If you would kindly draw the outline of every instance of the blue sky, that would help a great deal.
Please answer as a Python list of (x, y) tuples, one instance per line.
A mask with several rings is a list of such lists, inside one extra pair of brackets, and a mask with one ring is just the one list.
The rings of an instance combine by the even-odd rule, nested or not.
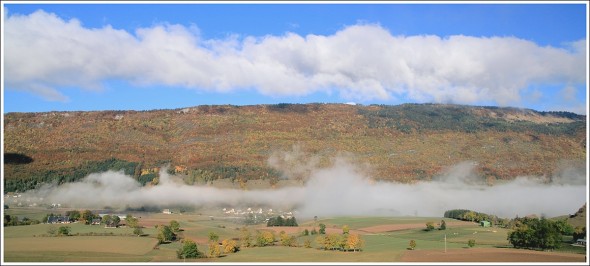
[(177, 108), (206, 104), (248, 104), (326, 102), (374, 104), (399, 104), (409, 102), (431, 102), (525, 107), (540, 110), (562, 110), (585, 114), (587, 110), (586, 45), (586, 4), (367, 4), (4, 4), (4, 49), (3, 112), (73, 111), (78, 110), (143, 110)]

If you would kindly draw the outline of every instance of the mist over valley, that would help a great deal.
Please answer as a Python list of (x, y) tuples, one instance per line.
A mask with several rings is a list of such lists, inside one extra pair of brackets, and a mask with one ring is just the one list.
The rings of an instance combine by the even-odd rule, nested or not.
[(509, 218), (528, 215), (556, 216), (572, 213), (585, 203), (586, 189), (584, 116), (564, 112), (546, 113), (520, 109), (445, 105), (362, 106), (327, 104), (280, 104), (264, 106), (211, 106), (142, 112), (130, 111), (28, 113), (12, 113), (5, 115), (5, 192), (21, 192), (23, 196), (46, 205), (58, 203), (77, 208), (163, 208), (179, 206), (209, 207), (260, 206), (296, 210), (300, 217), (358, 215), (381, 216), (440, 216), (448, 209), (470, 209)]

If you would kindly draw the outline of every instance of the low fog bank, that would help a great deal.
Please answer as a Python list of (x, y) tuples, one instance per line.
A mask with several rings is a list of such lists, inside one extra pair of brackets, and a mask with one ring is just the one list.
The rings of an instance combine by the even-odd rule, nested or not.
[(404, 184), (389, 182), (372, 182), (361, 174), (355, 166), (343, 159), (337, 159), (332, 167), (315, 171), (306, 186), (301, 211), (307, 214), (321, 213), (323, 215), (359, 215), (442, 216), (447, 209), (468, 209), (509, 218), (531, 214), (544, 215), (549, 217), (573, 213), (586, 202), (586, 176), (584, 172), (567, 169), (567, 175), (556, 175), (549, 181), (543, 178), (531, 177), (521, 177), (489, 187), (482, 178), (475, 175), (475, 162), (464, 162), (449, 168), (446, 172), (433, 178), (433, 181), (410, 184)]
[(319, 169), (311, 169), (307, 163), (304, 172), (309, 172), (309, 177), (303, 186), (287, 187), (276, 189), (246, 191), (235, 189), (223, 189), (206, 186), (191, 186), (184, 184), (168, 174), (164, 168), (160, 173), (160, 185), (143, 187), (131, 177), (119, 172), (112, 171), (90, 175), (78, 182), (64, 184), (60, 186), (46, 185), (42, 188), (26, 192), (23, 196), (42, 197), (47, 204), (60, 203), (79, 208), (101, 208), (108, 206), (115, 208), (151, 206), (165, 207), (190, 205), (195, 207), (252, 205), (286, 208), (295, 208), (298, 212), (298, 217), (307, 218), (315, 216), (360, 215), (428, 216), (441, 217), (446, 210), (455, 209), (467, 209), (508, 218), (533, 214), (550, 217), (574, 213), (586, 200), (586, 170), (564, 169), (550, 178), (524, 177), (490, 186), (475, 174), (475, 162), (463, 162), (450, 168), (439, 176), (433, 177), (433, 181), (404, 184), (383, 181), (377, 182), (371, 179), (357, 166), (346, 159), (340, 157), (334, 159), (331, 166)]

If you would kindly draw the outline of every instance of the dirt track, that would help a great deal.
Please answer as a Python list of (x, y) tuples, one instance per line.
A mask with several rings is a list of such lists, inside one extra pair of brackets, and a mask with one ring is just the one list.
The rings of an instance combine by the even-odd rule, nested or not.
[(443, 250), (409, 250), (405, 251), (401, 258), (401, 262), (585, 262), (585, 255), (581, 254), (559, 253), (555, 252), (539, 251), (525, 250), (506, 248), (465, 248), (461, 249), (449, 249), (445, 254)]

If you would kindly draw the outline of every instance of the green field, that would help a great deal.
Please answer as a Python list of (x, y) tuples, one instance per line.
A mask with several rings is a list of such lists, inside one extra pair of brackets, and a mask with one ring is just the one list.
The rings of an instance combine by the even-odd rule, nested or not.
[[(387, 224), (414, 224), (419, 223), (424, 224), (427, 222), (432, 222), (437, 223), (443, 220), (447, 221), (452, 221), (452, 219), (434, 217), (376, 217), (356, 216), (354, 217), (340, 217), (328, 218), (322, 219), (314, 223), (324, 223), (328, 227), (338, 227), (340, 228), (344, 225), (348, 225), (350, 229), (356, 229), (380, 225)], [(313, 221), (308, 221), (302, 225), (309, 224), (313, 224)]]
[(510, 245), (507, 239), (508, 229), (498, 228), (466, 227), (460, 227), (452, 228), (452, 227), (445, 230), (436, 230), (428, 232), (421, 230), (408, 230), (391, 233), (390, 236), (397, 238), (409, 240), (414, 239), (419, 243), (423, 241), (427, 243), (434, 242), (444, 244), (445, 234), (447, 239), (447, 245), (451, 244), (458, 244), (462, 247), (465, 247), (469, 239), (473, 239), (476, 241), (476, 245), (485, 245), (489, 247), (505, 247)]
[(41, 221), (44, 217), (46, 214), (51, 213), (51, 210), (45, 208), (41, 208), (19, 207), (12, 207), (4, 210), (6, 215), (7, 214), (13, 216), (18, 216), (19, 218), (28, 217), (29, 219)]
[[(75, 235), (82, 235), (90, 233), (101, 234), (107, 234), (115, 236), (123, 236), (132, 235), (133, 229), (124, 227), (118, 228), (106, 228), (100, 225), (87, 225), (80, 223), (70, 223), (72, 224), (60, 225), (42, 224), (23, 226), (13, 226), (4, 228), (4, 235), (5, 239), (8, 238), (35, 237), (48, 235), (48, 230), (53, 227), (57, 229), (61, 226), (67, 226), (71, 228), (70, 234)], [(143, 228), (144, 234), (152, 235), (156, 234), (156, 228)]]
[[(132, 236), (132, 228), (105, 228), (99, 225), (87, 225), (79, 223), (67, 224), (71, 229), (71, 236), (58, 237), (48, 236), (49, 228), (57, 228), (62, 225), (43, 224), (24, 226), (12, 226), (3, 228), (4, 246), (4, 260), (8, 262), (180, 262), (176, 257), (176, 252), (181, 246), (180, 241), (157, 245), (155, 224), (165, 224), (173, 219), (179, 221), (182, 231), (178, 233), (179, 237), (196, 240), (200, 252), (206, 252), (208, 248), (207, 243), (209, 233), (214, 232), (220, 236), (219, 240), (235, 238), (239, 237), (242, 225), (219, 217), (211, 218), (206, 214), (179, 214), (167, 215), (159, 213), (142, 213), (140, 223), (145, 223), (144, 236)], [(237, 253), (224, 255), (218, 258), (204, 258), (185, 260), (189, 262), (400, 262), (403, 254), (408, 251), (410, 239), (416, 241), (416, 250), (444, 250), (446, 237), (446, 248), (450, 250), (467, 250), (467, 241), (473, 238), (476, 242), (475, 248), (505, 248), (510, 246), (506, 238), (509, 230), (495, 227), (487, 228), (473, 226), (447, 226), (447, 230), (425, 231), (421, 228), (379, 233), (361, 233), (365, 243), (362, 252), (325, 251), (317, 248), (316, 235), (302, 236), (297, 235), (298, 247), (282, 247), (278, 241), (274, 246), (243, 248)], [(428, 222), (439, 222), (443, 218), (431, 217), (336, 217), (300, 222), (300, 226), (315, 226), (322, 222), (329, 228), (339, 228), (347, 224), (351, 229), (357, 229), (380, 225), (421, 224)], [(561, 252), (584, 254), (586, 250), (564, 244)], [(15, 211), (24, 214), (42, 216), (47, 210), (36, 209)], [(257, 230), (269, 229), (264, 225), (247, 226), (254, 237)], [(311, 240), (312, 248), (302, 247), (305, 240)], [(88, 236), (92, 233), (101, 236)], [(444, 218), (448, 222), (454, 220)]]
[[(244, 249), (237, 253), (226, 257), (220, 258), (218, 261), (229, 262), (267, 261), (272, 262), (276, 261), (281, 262), (398, 262), (403, 252), (405, 252), (409, 246), (409, 241), (413, 239), (417, 242), (416, 250), (425, 249), (435, 249), (444, 250), (444, 234), (447, 233), (447, 249), (461, 249), (467, 247), (468, 237), (476, 230), (481, 228), (475, 227), (473, 228), (452, 228), (442, 231), (435, 231), (427, 232), (420, 230), (409, 230), (383, 234), (366, 235), (362, 238), (365, 240), (365, 246), (362, 252), (350, 252), (328, 251), (320, 250), (316, 249), (315, 236), (310, 236), (306, 238), (312, 239), (312, 244), (313, 248), (298, 248), (276, 247), (252, 248)], [(505, 230), (494, 234), (477, 233), (473, 238), (476, 239), (476, 243), (482, 242), (491, 243), (498, 246), (503, 246), (508, 244), (506, 239)], [(302, 244), (305, 237), (299, 238), (299, 243)], [(353, 221), (349, 218), (342, 218), (343, 221)], [(458, 233), (454, 238), (449, 235), (454, 233)], [(403, 222), (408, 220), (403, 219), (397, 222)], [(479, 245), (480, 244), (476, 244), (476, 249)]]

